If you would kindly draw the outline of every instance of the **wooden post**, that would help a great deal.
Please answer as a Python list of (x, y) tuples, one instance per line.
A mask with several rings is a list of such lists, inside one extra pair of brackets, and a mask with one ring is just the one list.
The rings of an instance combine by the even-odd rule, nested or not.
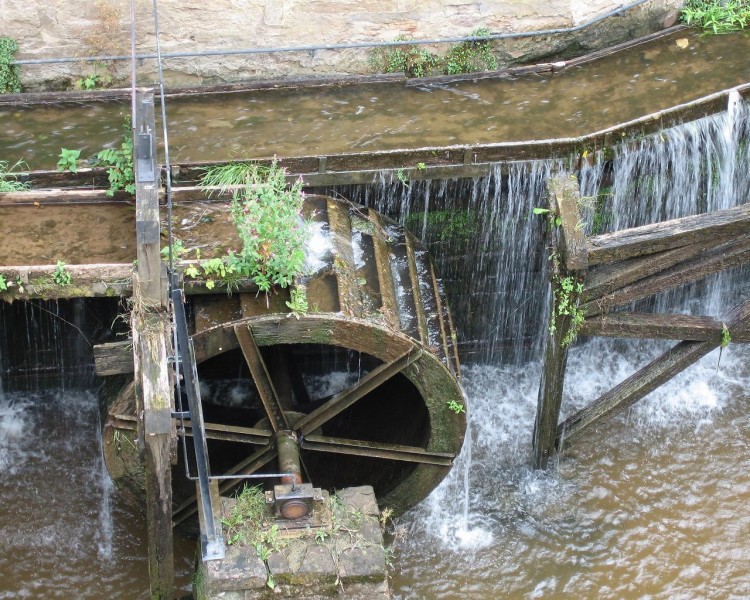
[[(171, 599), (174, 588), (174, 569), (172, 523), (171, 451), (173, 434), (173, 422), (171, 416), (173, 400), (173, 387), (167, 358), (171, 347), (171, 325), (164, 311), (146, 308), (134, 308), (131, 314), (139, 438), (143, 458), (147, 509), (148, 553), (151, 599)], [(135, 296), (136, 307), (139, 298)]]
[(173, 436), (173, 422), (171, 417), (173, 402), (173, 388), (170, 369), (167, 358), (171, 347), (171, 327), (166, 311), (166, 290), (162, 280), (162, 265), (160, 252), (159, 185), (159, 171), (156, 161), (156, 147), (154, 109), (154, 95), (152, 90), (139, 90), (136, 94), (136, 107), (133, 139), (136, 192), (137, 275), (135, 276), (131, 317), (139, 438), (143, 455), (147, 509), (149, 578), (152, 599), (171, 599), (174, 592), (174, 567), (172, 521), (171, 452)]
[(588, 267), (586, 243), (583, 231), (579, 227), (580, 217), (578, 207), (579, 194), (577, 181), (574, 177), (559, 175), (547, 181), (550, 209), (550, 217), (553, 221), (552, 242), (549, 246), (553, 255), (550, 263), (552, 286), (549, 312), (550, 334), (547, 338), (533, 437), (533, 449), (532, 464), (535, 469), (545, 469), (549, 459), (555, 452), (555, 441), (563, 389), (568, 350), (572, 329), (575, 325), (572, 312), (577, 306), (580, 293), (582, 275)]
[(136, 116), (134, 126), (134, 158), (136, 193), (136, 228), (138, 273), (141, 283), (142, 299), (149, 304), (160, 304), (166, 307), (166, 290), (162, 284), (162, 264), (160, 250), (160, 226), (158, 197), (159, 193), (159, 171), (156, 161), (156, 147), (154, 101), (153, 90), (139, 90), (136, 94)]

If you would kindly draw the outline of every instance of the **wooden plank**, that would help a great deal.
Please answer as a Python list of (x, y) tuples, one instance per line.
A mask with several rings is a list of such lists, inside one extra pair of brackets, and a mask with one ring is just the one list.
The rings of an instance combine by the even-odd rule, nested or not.
[(105, 189), (69, 189), (60, 188), (56, 189), (32, 190), (25, 191), (0, 193), (0, 206), (17, 206), (74, 205), (101, 204), (133, 204), (133, 196), (125, 192), (117, 192), (112, 196), (108, 196)]
[[(617, 312), (586, 319), (579, 334), (586, 336), (596, 336), (630, 338), (683, 340), (696, 341), (705, 341), (713, 339), (722, 334), (723, 322), (715, 317), (690, 315)], [(732, 333), (732, 342), (743, 343), (750, 342), (750, 335), (746, 332), (738, 331)]]
[(131, 295), (133, 288), (133, 264), (122, 264), (65, 265), (65, 271), (71, 275), (71, 283), (64, 285), (55, 284), (53, 274), (58, 267), (54, 265), (24, 266), (0, 266), (0, 271), (7, 283), (7, 290), (0, 292), (0, 300), (11, 301), (17, 299), (56, 299), (82, 297), (114, 297)]
[(130, 373), (134, 372), (134, 365), (132, 347), (132, 341), (127, 340), (125, 341), (94, 345), (93, 350), (95, 371), (98, 376), (104, 376)]
[(312, 432), (349, 407), (357, 401), (403, 370), (421, 357), (422, 351), (417, 348), (409, 351), (394, 361), (379, 366), (361, 378), (357, 383), (333, 396), (329, 401), (309, 414), (294, 423), (294, 427), (303, 437)]
[(358, 297), (358, 286), (353, 253), (351, 220), (342, 203), (329, 198), (327, 202), (327, 212), (329, 223), (331, 240), (334, 252), (334, 272), (337, 279), (339, 306), (340, 310), (344, 315), (362, 317), (362, 305)]
[(588, 238), (588, 260), (591, 265), (630, 258), (694, 244), (701, 244), (719, 239), (728, 239), (750, 234), (750, 203), (728, 209), (666, 221), (649, 225), (627, 229)]
[(430, 347), (427, 320), (425, 312), (425, 304), (420, 283), (420, 277), (416, 263), (415, 246), (415, 241), (412, 235), (407, 231), (405, 234), (405, 241), (407, 252), (409, 274), (416, 312), (419, 335), (420, 340), (425, 347)]
[(715, 247), (688, 260), (683, 261), (664, 271), (642, 279), (609, 294), (586, 303), (583, 307), (587, 317), (594, 316), (616, 307), (701, 279), (709, 275), (740, 265), (750, 262), (750, 236), (742, 236)]
[[(561, 451), (582, 435), (585, 430), (599, 423), (603, 420), (629, 407), (652, 391), (666, 382), (720, 345), (722, 340), (721, 331), (717, 331), (712, 338), (705, 341), (685, 341), (681, 342), (590, 404), (570, 417), (558, 427), (556, 444)], [(730, 313), (727, 326), (730, 332), (747, 331), (750, 321), (750, 299), (735, 307)]]
[[(156, 163), (157, 152), (156, 145), (153, 90), (137, 90), (135, 102), (134, 145), (135, 151), (134, 160), (136, 188), (136, 219), (137, 267), (142, 286), (143, 300), (149, 304), (166, 306), (166, 289), (162, 285), (162, 272), (159, 206), (158, 200), (160, 184), (159, 177), (159, 170)], [(143, 136), (150, 136), (150, 141), (138, 142)]]
[(386, 234), (380, 214), (376, 211), (368, 209), (368, 215), (372, 223), (376, 226), (376, 230), (372, 236), (374, 254), (378, 276), (381, 301), (381, 311), (387, 323), (395, 329), (400, 329), (399, 312), (391, 267), (391, 256)]
[(600, 265), (589, 270), (581, 300), (587, 302), (612, 293), (624, 286), (664, 270), (683, 261), (705, 252), (708, 248), (707, 244), (695, 244), (690, 246), (669, 250), (653, 254), (612, 263)]
[(580, 196), (577, 178), (566, 174), (558, 174), (548, 179), (546, 183), (551, 210), (560, 220), (560, 234), (561, 238), (559, 246), (562, 260), (566, 270), (571, 271), (585, 271), (588, 267), (588, 259), (586, 238), (583, 230), (579, 207)]

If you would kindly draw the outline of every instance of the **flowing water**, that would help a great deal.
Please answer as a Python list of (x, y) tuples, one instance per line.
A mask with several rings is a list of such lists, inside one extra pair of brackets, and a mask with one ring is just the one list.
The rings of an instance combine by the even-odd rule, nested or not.
[[(543, 219), (532, 215), (533, 207), (542, 205), (543, 178), (561, 163), (541, 162), (510, 164), (474, 181), (412, 182), (405, 187), (386, 180), (367, 189), (334, 190), (398, 217), (428, 243), (446, 280), (466, 350), (474, 343), (486, 362), (465, 367), (464, 380), (470, 405), (468, 442), (449, 478), (424, 502), (395, 523), (393, 587), (396, 598), (744, 598), (750, 596), (750, 489), (749, 352), (739, 344), (714, 352), (628, 411), (586, 435), (545, 474), (528, 470), (539, 373), (540, 341), (544, 339), (545, 269), (542, 247)], [(4, 321), (1, 348), (0, 430), (1, 508), (0, 598), (147, 598), (144, 525), (141, 517), (128, 510), (102, 470), (98, 400), (92, 391), (73, 389), (64, 380), (51, 390), (14, 392), (13, 347), (46, 348), (41, 337), (62, 338), (69, 327), (56, 317), (41, 327), (42, 313), (25, 306), (29, 340), (11, 339), (4, 333), (16, 329)], [(581, 172), (584, 194), (605, 203), (597, 228), (613, 229), (722, 208), (746, 201), (750, 192), (747, 107), (734, 97), (727, 112), (619, 147), (611, 167), (593, 166)], [(563, 403), (564, 418), (664, 351), (665, 342), (584, 339), (571, 349)], [(746, 266), (648, 302), (654, 308), (668, 301), (671, 310), (721, 315), (750, 290), (750, 277)], [(193, 547), (179, 542), (178, 569), (184, 579), (189, 573)], [(67, 372), (86, 371), (64, 352), (50, 363)], [(28, 364), (46, 364), (41, 348)], [(74, 310), (63, 315), (67, 323), (77, 323)], [(54, 304), (45, 304), (46, 313), (58, 311)]]
[[(321, 155), (402, 148), (523, 141), (583, 135), (750, 81), (750, 35), (703, 36), (691, 31), (682, 32), (560, 73), (437, 84), (412, 80), (409, 85), (363, 85), (293, 90), (271, 90), (196, 98), (170, 98), (168, 104), (170, 155), (175, 162), (279, 156)], [(0, 160), (24, 160), (30, 169), (54, 168), (61, 148), (80, 149), (82, 158), (93, 156), (102, 146), (120, 144), (122, 119), (130, 112), (127, 104), (100, 104), (92, 105), (44, 105), (21, 108), (0, 108)]]
[[(528, 470), (540, 364), (532, 360), (521, 366), (468, 366), (463, 379), (471, 404), (469, 424), (472, 452), (464, 452), (453, 472), (427, 500), (395, 524), (396, 569), (392, 581), (396, 598), (747, 598), (750, 594), (750, 517), (746, 508), (750, 499), (750, 420), (747, 415), (750, 356), (747, 347), (733, 345), (710, 354), (626, 412), (584, 436), (546, 474)], [(584, 194), (606, 196), (613, 216), (607, 228), (614, 229), (729, 207), (747, 200), (750, 189), (747, 137), (750, 110), (733, 97), (727, 113), (669, 130), (618, 150), (610, 174), (598, 167), (582, 173)], [(563, 401), (562, 419), (576, 411), (663, 352), (669, 343), (599, 339), (583, 341), (571, 349)], [(721, 315), (750, 291), (750, 270), (747, 265), (700, 285), (686, 286), (651, 303), (657, 308), (689, 313)]]

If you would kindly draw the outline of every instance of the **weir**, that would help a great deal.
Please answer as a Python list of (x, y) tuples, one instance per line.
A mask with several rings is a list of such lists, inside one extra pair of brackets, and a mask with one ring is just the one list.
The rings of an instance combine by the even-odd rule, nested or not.
[[(406, 182), (386, 171), (371, 186), (349, 185), (352, 177), (308, 180), (329, 198), (309, 195), (333, 236), (330, 268), (319, 273), (318, 311), (297, 320), (282, 297), (272, 309), (283, 316), (266, 317), (250, 282), (241, 282), (233, 300), (207, 294), (206, 280), (183, 278), (191, 303), (199, 366), (233, 349), (252, 372), (253, 357), (259, 358), (260, 380), (279, 385), (271, 371), (285, 363), (311, 361), (309, 348), (298, 348), (269, 367), (255, 345), (268, 347), (310, 343), (343, 347), (371, 365), (359, 372), (381, 384), (386, 370), (404, 372), (406, 380), (377, 399), (409, 393), (425, 406), (427, 426), (400, 439), (372, 440), (365, 450), (421, 466), (408, 473), (397, 469), (383, 476), (384, 497), (402, 486), (412, 497), (396, 508), (406, 508), (422, 498), (444, 476), (459, 451), (463, 437), (463, 417), (445, 412), (445, 404), (462, 401), (456, 349), (482, 360), (527, 364), (546, 351), (535, 433), (534, 465), (539, 467), (578, 438), (587, 426), (628, 406), (714, 348), (748, 341), (747, 272), (750, 217), (745, 204), (750, 188), (746, 171), (736, 165), (748, 164), (748, 112), (738, 92), (723, 95), (730, 98), (729, 112), (594, 153), (583, 152), (568, 160), (544, 160), (498, 164), (488, 153), (482, 176), (458, 181), (438, 178), (451, 171), (412, 169)], [(165, 321), (158, 210), (158, 166), (152, 182), (140, 178), (134, 220), (129, 198), (105, 199), (103, 190), (34, 191), (3, 197), (3, 210), (28, 212), (64, 203), (65, 210), (84, 212), (104, 202), (113, 221), (129, 222), (139, 235), (117, 263), (68, 266), (73, 286), (52, 282), (54, 267), (35, 258), (0, 268), (9, 285), (2, 298), (25, 303), (34, 298), (131, 296), (149, 306), (149, 325), (132, 317), (133, 343), (97, 348), (99, 374), (137, 373), (133, 398), (139, 409), (112, 415), (132, 425), (114, 424), (109, 433), (132, 431), (135, 422), (146, 450), (146, 492), (153, 531), (149, 535), (153, 590), (165, 598), (171, 585), (171, 455), (175, 429), (168, 359), (174, 356)], [(604, 335), (681, 341), (631, 378), (559, 423), (570, 331), (583, 338)], [(216, 240), (225, 232), (215, 217), (226, 211), (219, 201), (198, 206), (187, 165), (179, 166), (186, 190), (176, 186), (174, 200), (183, 230), (201, 228)], [(347, 454), (346, 443), (315, 432), (319, 424), (310, 414), (328, 420), (332, 405), (356, 402), (355, 383), (289, 427), (306, 440), (299, 448)], [(278, 428), (251, 421), (247, 428), (230, 430), (231, 423), (213, 422), (215, 435), (269, 438)], [(379, 214), (395, 217), (420, 236), (437, 260), (434, 271), (413, 236)], [(372, 244), (370, 269), (358, 264), (356, 235)], [(270, 444), (256, 441), (252, 461), (266, 460)], [(423, 155), (403, 154), (389, 165), (407, 165)], [(456, 341), (442, 286), (458, 323)], [(453, 428), (440, 440), (423, 440), (444, 427)], [(363, 210), (330, 197), (340, 195), (367, 207)], [(581, 166), (576, 181), (565, 168), (575, 163)], [(280, 389), (270, 393), (285, 413)], [(358, 417), (365, 423), (374, 418), (375, 410)], [(551, 240), (547, 256), (542, 252), (545, 237)], [(330, 360), (352, 362), (347, 353)], [(137, 276), (133, 274), (132, 250), (137, 258)], [(399, 259), (403, 265), (390, 268), (387, 262)], [(273, 421), (275, 410), (266, 408), (266, 417)], [(569, 312), (560, 309), (564, 292)], [(690, 315), (664, 314), (672, 308)], [(478, 279), (486, 289), (470, 287)], [(534, 207), (550, 211), (535, 216)], [(686, 154), (696, 162), (685, 167)], [(311, 372), (327, 369), (314, 363)], [(390, 279), (391, 298), (383, 280)], [(190, 264), (177, 261), (179, 271)], [(695, 283), (711, 274), (707, 284)], [(648, 210), (628, 210), (636, 204)], [(15, 308), (3, 308), (3, 318)], [(439, 382), (430, 381), (432, 368)]]

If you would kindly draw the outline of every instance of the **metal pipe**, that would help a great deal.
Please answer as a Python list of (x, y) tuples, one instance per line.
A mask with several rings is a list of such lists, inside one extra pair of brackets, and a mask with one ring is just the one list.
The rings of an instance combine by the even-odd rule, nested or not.
[[(637, 2), (621, 7), (576, 26), (532, 31), (491, 34), (486, 36), (472, 36), (381, 42), (365, 42), (323, 45), (252, 48), (233, 50), (208, 50), (197, 52), (177, 52), (160, 54), (162, 59), (185, 58), (208, 56), (222, 56), (320, 51), (325, 50), (358, 49), (413, 45), (421, 45), (507, 39), (517, 39), (556, 34), (574, 33), (608, 18), (619, 15), (652, 0), (638, 0)], [(73, 57), (38, 59), (23, 59), (12, 61), (12, 65), (58, 64), (63, 63), (115, 61), (130, 60), (132, 56), (110, 55), (87, 57)], [(135, 58), (142, 60), (160, 58), (157, 53), (136, 54)]]

